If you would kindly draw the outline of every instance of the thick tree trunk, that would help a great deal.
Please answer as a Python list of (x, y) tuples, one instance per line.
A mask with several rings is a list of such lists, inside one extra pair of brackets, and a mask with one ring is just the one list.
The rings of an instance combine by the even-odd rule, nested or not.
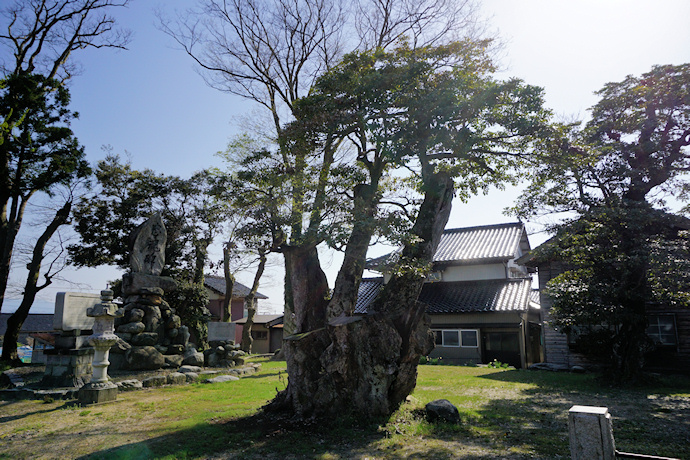
[(0, 312), (4, 303), (4, 296), (7, 288), (13, 254), (14, 243), (23, 217), (24, 207), (24, 203), (19, 208), (13, 205), (8, 215), (7, 205), (4, 202), (0, 220)]
[(235, 278), (230, 269), (230, 242), (229, 242), (223, 246), (223, 264), (225, 284), (225, 298), (224, 296), (221, 317), (222, 315), (221, 321), (226, 322), (231, 322), (231, 304), (234, 286), (235, 282)]
[(365, 264), (367, 251), (375, 228), (374, 218), (377, 207), (376, 195), (378, 188), (378, 180), (373, 184), (362, 184), (356, 187), (353, 214), (357, 218), (347, 243), (342, 266), (338, 273), (332, 297), (328, 307), (327, 313), (329, 321), (340, 316), (351, 316), (355, 310), (357, 295)]
[(208, 250), (209, 240), (205, 239), (199, 239), (194, 243), (195, 253), (195, 267), (193, 277), (193, 282), (203, 286), (204, 282), (204, 269), (206, 262), (208, 258)]
[(249, 300), (245, 299), (245, 306), (247, 310), (247, 318), (242, 330), (241, 350), (251, 355), (253, 342), (252, 332), (256, 310), (255, 304), (253, 299)]
[(630, 384), (635, 384), (640, 382), (642, 378), (642, 368), (644, 364), (644, 356), (648, 339), (646, 333), (647, 320), (645, 316), (640, 316), (634, 320), (630, 319), (622, 326), (616, 336), (613, 348), (613, 354), (612, 367), (609, 371), (609, 381), (615, 385)]
[(313, 414), (314, 400), (320, 396), (319, 376), (323, 371), (320, 362), (320, 357), (329, 343), (328, 333), (325, 329), (328, 286), (327, 279), (320, 266), (316, 247), (289, 247), (284, 250), (286, 273), (286, 300), (292, 304), (292, 313), (286, 307), (285, 322), (290, 321), (292, 333), (285, 337), (283, 345), (285, 352), (289, 377), (288, 387), (277, 395), (267, 409), (272, 410), (285, 410), (293, 413), (299, 417), (307, 417)]
[[(416, 301), (425, 280), (419, 270), (405, 271), (393, 278), (378, 300), (373, 311), (362, 317), (351, 316), (351, 308), (343, 308), (342, 297), (334, 298), (340, 304), (335, 307), (340, 315), (329, 314), (330, 321), (326, 322), (324, 288), (312, 289), (317, 286), (325, 286), (325, 278), (320, 270), (305, 270), (309, 261), (318, 262), (312, 253), (294, 253), (289, 256), (293, 289), (297, 335), (285, 340), (289, 379), (288, 389), (278, 395), (269, 408), (286, 408), (299, 417), (340, 417), (351, 415), (361, 419), (371, 419), (389, 415), (399, 407), (415, 386), (419, 357), (428, 353), (434, 346), (424, 305)], [(418, 219), (413, 229), (415, 243), (404, 248), (402, 256), (422, 266), (429, 266), (448, 218), (453, 194), (453, 181), (445, 174), (436, 174), (429, 181)], [(350, 267), (353, 271), (343, 280), (350, 286), (356, 286), (357, 269)]]
[(60, 226), (66, 223), (70, 212), (72, 203), (69, 200), (61, 209), (57, 211), (52, 221), (44, 231), (37, 241), (34, 247), (31, 260), (27, 267), (29, 270), (24, 290), (24, 295), (21, 303), (18, 309), (8, 318), (6, 331), (3, 342), (3, 348), (1, 360), (14, 363), (19, 362), (17, 351), (17, 342), (21, 328), (29, 313), (30, 309), (34, 302), (37, 292), (51, 284), (50, 277), (46, 276), (46, 283), (39, 287), (38, 283), (45, 247), (48, 242)]

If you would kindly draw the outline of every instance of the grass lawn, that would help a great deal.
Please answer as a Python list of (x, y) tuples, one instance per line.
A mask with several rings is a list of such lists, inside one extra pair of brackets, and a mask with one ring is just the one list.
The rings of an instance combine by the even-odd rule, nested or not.
[[(119, 458), (123, 459), (152, 458), (246, 458), (269, 459), (302, 458), (336, 459), (363, 458), (459, 458), (465, 459), (506, 458), (511, 459), (534, 458), (550, 459), (569, 458), (567, 412), (572, 405), (606, 406), (612, 414), (616, 446), (621, 451), (690, 459), (690, 378), (666, 378), (653, 388), (624, 390), (602, 388), (592, 375), (450, 366), (420, 366), (417, 388), (408, 402), (385, 423), (374, 425), (341, 426), (273, 420), (257, 415), (257, 410), (286, 385), (285, 362), (265, 362), (260, 373), (237, 381), (219, 384), (195, 384), (121, 393), (117, 402), (98, 406), (81, 407), (60, 401), (0, 401), (0, 458)], [(440, 398), (448, 399), (460, 409), (461, 425), (432, 425), (423, 420), (420, 409), (428, 402)]]

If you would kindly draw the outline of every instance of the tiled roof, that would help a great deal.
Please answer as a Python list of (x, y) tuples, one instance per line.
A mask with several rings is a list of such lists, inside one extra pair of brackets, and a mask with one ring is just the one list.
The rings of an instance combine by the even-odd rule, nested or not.
[[(493, 312), (526, 311), (528, 307), (532, 291), (530, 279), (501, 279), (495, 280), (431, 283), (425, 284), (419, 297), (419, 301), (427, 304), (427, 313), (432, 314), (440, 314), (474, 312)], [(384, 281), (380, 278), (362, 280), (360, 287), (355, 313), (365, 313), (375, 297), (372, 293), (378, 293)]]
[(376, 278), (362, 278), (358, 291), (357, 299), (355, 307), (355, 314), (362, 314), (366, 313), (368, 308), (373, 302), (377, 296), (384, 284), (384, 280), (381, 276)]
[[(253, 319), (254, 324), (265, 324), (269, 326), (273, 326), (278, 324), (282, 324), (284, 315), (255, 315)], [(234, 323), (239, 324), (245, 324), (248, 318), (246, 317), (234, 321)]]
[(514, 257), (517, 251), (525, 228), (522, 223), (502, 224), (445, 230), (434, 257), (434, 262), (469, 261), (492, 259), (510, 259)]
[[(225, 294), (225, 278), (221, 276), (209, 275), (205, 275), (204, 280), (204, 285), (218, 294), (223, 295)], [(247, 296), (250, 291), (250, 288), (236, 281), (233, 287), (233, 298), (243, 298)], [(255, 298), (258, 299), (267, 299), (268, 297), (258, 292), (257, 291)]]
[[(519, 222), (483, 226), (479, 226), (444, 230), (432, 262), (444, 264), (462, 264), (485, 263), (493, 261), (500, 261), (512, 259), (518, 252), (518, 248), (522, 245), (523, 252), (530, 250), (523, 224)], [(400, 251), (396, 252), (368, 261), (367, 268), (375, 270), (396, 261)]]
[(530, 299), (533, 304), (538, 305), (540, 306), (541, 302), (540, 301), (540, 291), (537, 289), (532, 289), (531, 296), (531, 298)]
[[(29, 313), (21, 328), (21, 332), (25, 333), (38, 332), (48, 332), (53, 331), (53, 320), (54, 314), (37, 314)], [(0, 335), (4, 335), (7, 329), (7, 321), (11, 315), (11, 313), (0, 313)]]
[(384, 284), (384, 280), (381, 276), (377, 278), (363, 278), (359, 287), (355, 309), (355, 313), (364, 313), (369, 305), (374, 301)]

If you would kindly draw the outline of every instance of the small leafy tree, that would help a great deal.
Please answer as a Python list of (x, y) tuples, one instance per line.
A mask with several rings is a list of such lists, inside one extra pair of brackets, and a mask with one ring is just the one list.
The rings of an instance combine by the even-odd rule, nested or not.
[[(66, 88), (58, 86), (54, 92), (45, 92), (46, 79), (39, 75), (21, 75), (8, 77), (0, 83), (0, 111), (5, 115), (16, 111), (24, 115), (8, 133), (0, 146), (0, 157), (4, 157), (3, 177), (0, 181), (0, 203), (3, 203), (0, 225), (0, 248), (2, 252), (0, 265), (0, 303), (4, 295), (8, 280), (15, 241), (23, 220), (25, 209), (30, 199), (41, 192), (50, 195), (60, 186), (70, 187), (91, 172), (84, 158), (83, 149), (74, 137), (69, 125), (75, 114), (68, 110), (69, 94)], [(61, 207), (36, 241), (33, 250), (32, 259), (28, 266), (29, 272), (24, 291), (24, 298), (19, 308), (8, 321), (7, 339), (8, 346), (3, 348), (2, 360), (16, 361), (16, 338), (36, 295), (42, 260), (47, 243), (61, 225), (68, 223), (73, 200), (70, 194)]]
[(149, 169), (141, 171), (134, 170), (129, 163), (122, 163), (117, 155), (109, 155), (99, 163), (95, 172), (98, 187), (93, 194), (80, 200), (76, 207), (75, 228), (81, 239), (80, 243), (69, 246), (72, 263), (78, 266), (95, 266), (110, 264), (125, 268), (129, 266), (128, 238), (135, 228), (155, 212), (160, 210), (168, 233), (164, 274), (177, 276), (203, 285), (203, 271), (208, 259), (208, 247), (221, 232), (225, 205), (210, 198), (214, 190), (224, 187), (218, 178), (204, 171), (196, 173), (189, 179), (159, 174)]
[(208, 348), (208, 322), (211, 315), (207, 307), (209, 299), (207, 291), (202, 284), (191, 282), (188, 280), (182, 280), (175, 291), (166, 294), (166, 298), (171, 307), (173, 307), (180, 316), (181, 323), (189, 328), (191, 339), (200, 351)]

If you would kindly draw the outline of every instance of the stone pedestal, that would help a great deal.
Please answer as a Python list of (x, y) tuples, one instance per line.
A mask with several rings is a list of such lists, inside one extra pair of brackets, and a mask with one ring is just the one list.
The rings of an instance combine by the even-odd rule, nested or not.
[(114, 401), (117, 399), (118, 391), (117, 385), (112, 382), (108, 381), (103, 383), (90, 383), (82, 387), (79, 391), (78, 399), (80, 404), (85, 405), (92, 404), (96, 404)]
[(89, 342), (95, 348), (92, 366), (93, 374), (91, 381), (79, 390), (79, 400), (80, 404), (93, 404), (114, 401), (117, 397), (117, 386), (110, 382), (107, 374), (109, 349), (118, 339), (114, 332), (114, 318), (122, 315), (123, 311), (118, 309), (117, 305), (111, 302), (113, 298), (113, 292), (105, 289), (101, 294), (101, 303), (87, 309), (87, 316), (94, 318), (93, 335), (89, 337)]

